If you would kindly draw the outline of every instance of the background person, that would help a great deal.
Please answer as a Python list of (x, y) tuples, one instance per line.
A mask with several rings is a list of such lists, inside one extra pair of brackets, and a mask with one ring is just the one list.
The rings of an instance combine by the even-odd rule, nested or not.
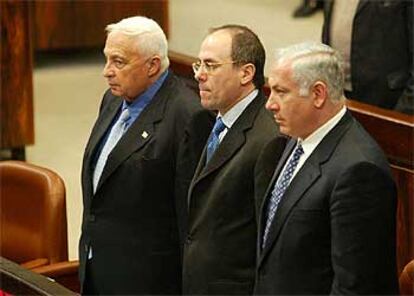
[(414, 105), (413, 18), (414, 13), (413, 1), (398, 0), (386, 1), (377, 1), (357, 0), (337, 1), (332, 0), (326, 1), (322, 39), (323, 43), (328, 44), (339, 51), (343, 56), (345, 63), (345, 97), (387, 109), (392, 109), (409, 114), (414, 114)]

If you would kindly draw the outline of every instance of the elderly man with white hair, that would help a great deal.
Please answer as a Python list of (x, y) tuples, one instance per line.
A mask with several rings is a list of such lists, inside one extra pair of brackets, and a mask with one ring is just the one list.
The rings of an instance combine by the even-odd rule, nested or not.
[(167, 42), (165, 35), (156, 22), (144, 17), (131, 17), (107, 26), (107, 38), (104, 50), (106, 62), (103, 72), (109, 86), (103, 97), (98, 116), (85, 150), (82, 171), (83, 211), (82, 233), (79, 245), (81, 294), (181, 294), (181, 263), (182, 237), (186, 230), (186, 193), (197, 163), (212, 126), (212, 115), (201, 107), (200, 100), (195, 93), (190, 90), (168, 69)]
[(398, 294), (396, 276), (395, 237), (396, 190), (387, 160), (379, 147), (346, 108), (343, 94), (344, 76), (342, 62), (338, 53), (328, 46), (317, 43), (303, 43), (279, 50), (276, 61), (269, 75), (270, 96), (265, 107), (272, 112), (281, 132), (289, 137), (286, 147), (278, 162), (269, 162), (275, 157), (268, 146), (260, 157), (262, 165), (257, 171), (269, 170), (266, 166), (271, 166), (274, 172), (264, 195), (256, 199), (264, 201), (260, 204), (257, 269), (255, 294), (287, 295), (362, 294), (374, 295), (387, 294)]

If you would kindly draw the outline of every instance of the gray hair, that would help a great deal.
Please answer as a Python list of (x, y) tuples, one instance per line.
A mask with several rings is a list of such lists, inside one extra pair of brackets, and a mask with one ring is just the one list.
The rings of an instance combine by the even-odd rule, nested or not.
[(117, 23), (107, 25), (106, 30), (107, 34), (114, 32), (119, 32), (135, 39), (138, 45), (137, 49), (143, 56), (159, 55), (161, 60), (161, 70), (163, 71), (169, 66), (168, 51), (168, 45), (166, 37), (160, 26), (153, 20), (149, 18), (141, 16), (136, 16), (123, 19)]
[(296, 44), (277, 50), (276, 55), (276, 61), (278, 64), (286, 62), (291, 62), (292, 76), (293, 80), (298, 84), (300, 96), (304, 96), (308, 95), (311, 85), (318, 81), (324, 82), (327, 86), (329, 98), (333, 101), (340, 101), (343, 99), (344, 77), (343, 61), (339, 53), (327, 45), (321, 43), (311, 42), (306, 42), (304, 43)]

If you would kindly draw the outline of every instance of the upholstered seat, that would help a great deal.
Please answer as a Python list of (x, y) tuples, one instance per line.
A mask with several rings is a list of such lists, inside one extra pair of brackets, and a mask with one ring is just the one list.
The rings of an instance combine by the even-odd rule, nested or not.
[(400, 291), (400, 295), (414, 295), (414, 260), (411, 260), (405, 267), (400, 275), (399, 279)]
[(0, 255), (30, 269), (68, 260), (67, 243), (67, 235), (65, 193), (65, 187), (61, 178), (54, 172), (48, 169), (20, 161), (1, 161), (0, 166), (0, 209), (1, 213), (0, 224)]

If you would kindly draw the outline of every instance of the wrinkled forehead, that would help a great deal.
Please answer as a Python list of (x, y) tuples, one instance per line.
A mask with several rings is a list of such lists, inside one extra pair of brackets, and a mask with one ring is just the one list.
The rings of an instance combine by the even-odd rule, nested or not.
[(231, 60), (232, 46), (232, 37), (230, 33), (225, 30), (221, 30), (210, 34), (205, 38), (201, 45), (199, 55), (199, 59), (205, 61), (220, 61)]
[(118, 53), (126, 55), (139, 55), (139, 48), (137, 40), (135, 37), (127, 35), (116, 31), (108, 33), (104, 49), (104, 54), (107, 55), (115, 53)]

